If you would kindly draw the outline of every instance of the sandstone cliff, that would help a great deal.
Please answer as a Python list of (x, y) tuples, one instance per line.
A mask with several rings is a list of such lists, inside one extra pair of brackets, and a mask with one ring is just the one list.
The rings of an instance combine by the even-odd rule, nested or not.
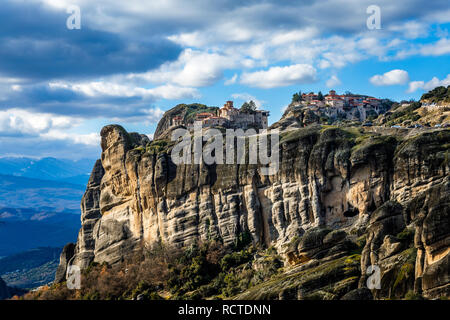
[[(147, 138), (137, 134), (130, 134), (118, 125), (107, 126), (101, 130), (102, 157), (95, 165), (82, 202), (82, 226), (75, 246), (67, 246), (62, 254), (56, 282), (63, 281), (67, 265), (74, 264), (84, 269), (92, 262), (118, 263), (140, 246), (163, 243), (184, 247), (197, 241), (220, 239), (225, 245), (232, 244), (242, 232), (250, 232), (254, 245), (275, 247), (293, 269), (288, 272), (289, 281), (282, 277), (270, 287), (261, 287), (243, 294), (241, 298), (304, 298), (311, 290), (335, 284), (322, 298), (339, 298), (350, 292), (350, 296), (360, 297), (366, 295), (365, 289), (368, 266), (377, 264), (382, 270), (382, 289), (374, 291), (375, 298), (396, 297), (396, 291), (414, 290), (430, 298), (449, 294), (450, 228), (449, 224), (450, 188), (448, 152), (450, 130), (426, 132), (407, 138), (360, 132), (357, 128), (314, 127), (300, 128), (309, 116), (302, 114), (300, 120), (284, 119), (275, 126), (283, 129), (280, 144), (280, 170), (273, 176), (262, 176), (258, 165), (174, 165), (166, 148), (154, 149)], [(352, 254), (361, 239), (363, 249), (361, 255)], [(410, 233), (414, 237), (412, 249), (408, 243)], [(314, 270), (306, 276), (305, 270)]]

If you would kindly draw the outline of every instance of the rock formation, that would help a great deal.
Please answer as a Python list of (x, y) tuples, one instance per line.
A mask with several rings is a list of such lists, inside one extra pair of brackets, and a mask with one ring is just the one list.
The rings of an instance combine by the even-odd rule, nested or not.
[[(215, 238), (227, 245), (233, 243), (241, 232), (249, 232), (255, 245), (275, 247), (285, 258), (286, 265), (301, 269), (318, 267), (331, 259), (343, 262), (338, 267), (341, 286), (334, 296), (341, 297), (352, 290), (360, 289), (345, 297), (373, 297), (365, 291), (367, 267), (375, 264), (380, 266), (382, 289), (373, 293), (375, 298), (396, 297), (396, 291), (412, 290), (431, 298), (449, 294), (449, 280), (450, 230), (449, 226), (450, 188), (448, 152), (450, 130), (443, 130), (424, 133), (408, 138), (362, 133), (354, 128), (323, 128), (319, 126), (301, 127), (308, 116), (302, 113), (300, 120), (285, 117), (274, 126), (282, 129), (280, 144), (280, 169), (274, 176), (261, 175), (260, 166), (244, 164), (220, 165), (192, 164), (176, 165), (171, 161), (169, 149), (152, 152), (150, 141), (141, 135), (127, 133), (121, 126), (113, 125), (104, 127), (101, 132), (102, 155), (95, 165), (82, 202), (82, 225), (75, 248), (66, 247), (61, 257), (61, 264), (56, 280), (61, 282), (68, 264), (75, 264), (84, 269), (92, 262), (113, 264), (121, 261), (141, 245), (152, 245), (160, 242), (186, 248), (191, 243)], [(279, 284), (278, 293), (270, 298), (303, 298), (311, 288), (324, 286), (315, 277), (313, 282), (286, 286)], [(345, 254), (350, 255), (361, 235), (366, 242), (361, 255), (349, 262), (353, 269), (346, 268)], [(414, 248), (408, 247), (407, 236), (414, 233)], [(262, 298), (257, 294), (243, 296), (243, 298)], [(406, 280), (398, 279), (400, 273)]]

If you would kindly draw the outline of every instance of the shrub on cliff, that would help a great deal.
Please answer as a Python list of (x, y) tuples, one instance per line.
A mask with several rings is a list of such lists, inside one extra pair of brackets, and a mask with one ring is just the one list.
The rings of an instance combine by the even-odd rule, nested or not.
[(169, 277), (167, 283), (168, 287), (172, 293), (177, 293), (182, 294), (194, 290), (207, 283), (217, 276), (220, 270), (218, 262), (221, 259), (224, 252), (223, 248), (215, 242), (210, 242), (199, 245), (195, 245), (184, 251), (183, 255), (171, 264), (169, 266)]
[(253, 255), (251, 250), (247, 250), (242, 250), (239, 252), (235, 252), (225, 255), (220, 262), (220, 266), (223, 272), (227, 271), (233, 267), (235, 267), (247, 262), (251, 260)]
[(450, 102), (450, 86), (444, 87), (446, 86), (439, 86), (430, 91), (429, 92), (422, 95), (421, 100), (426, 100), (427, 102), (434, 103), (438, 103), (442, 102), (446, 103)]

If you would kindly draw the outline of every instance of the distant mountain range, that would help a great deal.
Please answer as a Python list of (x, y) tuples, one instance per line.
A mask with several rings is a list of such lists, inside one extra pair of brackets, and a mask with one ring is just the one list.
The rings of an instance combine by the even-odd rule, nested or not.
[(45, 158), (39, 160), (27, 158), (0, 158), (0, 258), (34, 248), (44, 246), (59, 247), (76, 240), (77, 234), (80, 227), (80, 202), (85, 189), (94, 160), (85, 159), (77, 161), (63, 159)]
[(85, 186), (89, 178), (90, 172), (96, 160), (91, 159), (71, 160), (66, 159), (46, 158), (39, 159), (12, 157), (4, 157), (0, 159), (0, 175), (10, 175), (18, 177), (23, 177), (44, 180), (50, 180), (64, 182), (68, 182), (74, 184), (79, 184)]
[(53, 208), (41, 208), (37, 209), (27, 208), (23, 209), (11, 208), (0, 208), (0, 258), (38, 247), (44, 246), (61, 247), (67, 243), (75, 241), (80, 227), (80, 216), (78, 211), (72, 210), (55, 211)]
[(35, 249), (30, 250), (16, 254), (0, 259), (0, 276), (10, 287), (25, 288), (29, 289), (32, 288), (47, 284), (52, 281), (53, 281), (59, 261), (59, 255), (62, 249), (63, 248), (44, 247), (40, 247)]
[(74, 184), (60, 181), (42, 180), (9, 175), (0, 175), (0, 207), (17, 208), (53, 208), (53, 210), (61, 211), (64, 209), (79, 210), (80, 201), (85, 189), (86, 184)]

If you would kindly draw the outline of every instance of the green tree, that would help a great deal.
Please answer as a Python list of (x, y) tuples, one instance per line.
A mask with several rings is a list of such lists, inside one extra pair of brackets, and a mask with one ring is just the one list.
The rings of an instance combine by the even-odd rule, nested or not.
[(450, 84), (447, 88), (444, 86), (440, 86), (435, 88), (427, 93), (423, 94), (421, 98), (421, 100), (428, 100), (433, 103), (446, 102), (450, 102)]
[(319, 91), (318, 94), (318, 100), (323, 101), (324, 99), (324, 97), (321, 91)]
[(241, 106), (240, 111), (244, 113), (252, 113), (257, 109), (256, 105), (254, 101), (250, 100), (249, 102), (243, 102), (245, 103)]
[(302, 100), (302, 94), (300, 90), (298, 93), (294, 93), (292, 98), (292, 102), (298, 102)]

